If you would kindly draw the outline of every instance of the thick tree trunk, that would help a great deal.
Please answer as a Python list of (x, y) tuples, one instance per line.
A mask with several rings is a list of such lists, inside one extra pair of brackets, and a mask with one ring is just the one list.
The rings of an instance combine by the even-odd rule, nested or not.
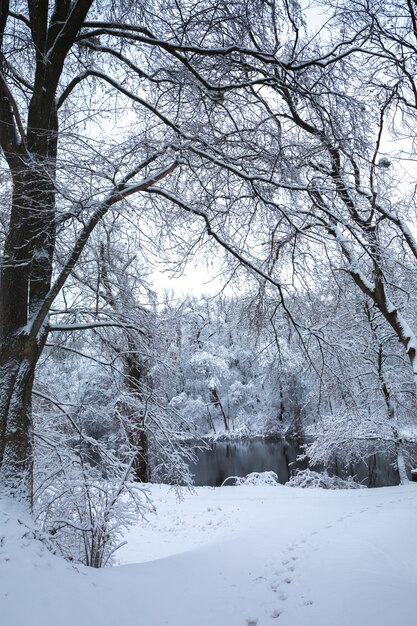
[(19, 338), (0, 353), (0, 483), (9, 493), (20, 496), (30, 502), (32, 498), (33, 436), (31, 409), (31, 401), (34, 373), (39, 354), (34, 343), (25, 338)]
[(53, 251), (55, 238), (53, 182), (47, 177), (44, 168), (23, 163), (13, 174), (14, 191), (8, 233), (5, 241), (0, 278), (0, 483), (9, 491), (14, 493), (20, 490), (25, 499), (32, 499), (32, 456), (31, 397), (35, 368), (43, 346), (43, 338), (31, 331), (30, 322), (36, 314), (51, 285)]

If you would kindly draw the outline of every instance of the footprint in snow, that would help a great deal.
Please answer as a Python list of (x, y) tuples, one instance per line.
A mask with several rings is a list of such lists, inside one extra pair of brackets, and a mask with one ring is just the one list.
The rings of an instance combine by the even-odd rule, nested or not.
[(254, 577), (254, 582), (258, 582), (258, 583), (263, 581), (266, 580), (264, 576), (261, 575), (259, 576), (255, 578)]

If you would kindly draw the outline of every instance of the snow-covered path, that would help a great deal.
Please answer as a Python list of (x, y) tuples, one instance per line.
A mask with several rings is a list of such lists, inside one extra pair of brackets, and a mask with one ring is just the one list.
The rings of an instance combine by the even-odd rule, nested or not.
[(303, 490), (284, 487), (255, 487), (201, 488), (178, 504), (173, 493), (161, 485), (152, 488), (159, 515), (147, 525), (142, 524), (131, 530), (128, 545), (118, 554), (122, 566), (97, 572), (79, 568), (79, 572), (31, 545), (22, 551), (17, 540), (7, 563), (2, 558), (5, 546), (0, 549), (0, 610), (8, 626), (163, 626), (262, 626), (277, 624), (285, 626), (391, 626), (394, 622), (405, 626), (415, 626), (417, 621), (417, 485), (372, 490), (344, 491)]

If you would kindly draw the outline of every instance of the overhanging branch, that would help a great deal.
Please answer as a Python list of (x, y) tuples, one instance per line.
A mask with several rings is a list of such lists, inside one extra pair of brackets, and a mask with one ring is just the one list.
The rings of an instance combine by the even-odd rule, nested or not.
[(43, 324), (53, 302), (65, 284), (73, 269), (80, 257), (92, 233), (97, 225), (104, 217), (113, 205), (140, 191), (146, 191), (149, 187), (162, 180), (172, 173), (179, 165), (178, 161), (174, 161), (173, 163), (166, 167), (150, 178), (137, 183), (129, 183), (132, 174), (128, 174), (98, 205), (92, 216), (79, 235), (69, 256), (55, 282), (44, 299), (37, 313), (34, 317), (31, 323), (30, 331), (31, 336), (37, 336)]

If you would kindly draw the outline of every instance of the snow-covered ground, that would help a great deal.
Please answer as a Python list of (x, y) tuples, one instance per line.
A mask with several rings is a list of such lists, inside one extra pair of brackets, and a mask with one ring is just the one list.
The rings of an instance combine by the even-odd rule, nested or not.
[(175, 493), (164, 486), (152, 486), (158, 516), (132, 529), (128, 535), (129, 543), (118, 554), (120, 566), (98, 571), (66, 563), (46, 551), (40, 543), (25, 535), (24, 516), (15, 504), (0, 499), (0, 623), (9, 626), (262, 626), (277, 624), (283, 626), (415, 626), (417, 622), (417, 484), (370, 490), (339, 491), (305, 490), (287, 487), (246, 486), (217, 488), (198, 488), (195, 494), (186, 494), (183, 502), (177, 502)]

